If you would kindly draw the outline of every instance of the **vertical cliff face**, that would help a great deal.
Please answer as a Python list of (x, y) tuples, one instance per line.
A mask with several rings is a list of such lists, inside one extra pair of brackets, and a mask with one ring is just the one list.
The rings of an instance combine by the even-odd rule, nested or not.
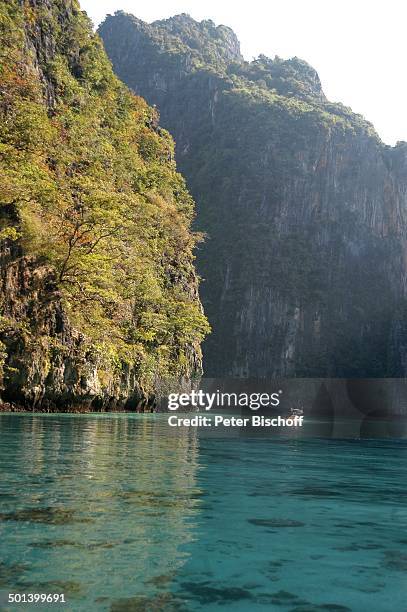
[(121, 12), (103, 22), (99, 30), (116, 72), (129, 86), (159, 108), (163, 125), (173, 132), (177, 145), (177, 159), (198, 204), (197, 227), (209, 235), (198, 256), (198, 269), (203, 278), (202, 298), (213, 332), (204, 345), (204, 368), (207, 375), (270, 376), (337, 376), (345, 377), (404, 376), (406, 372), (406, 280), (407, 144), (401, 143), (394, 148), (383, 145), (371, 125), (342, 105), (330, 103), (324, 96), (317, 73), (305, 62), (297, 58), (284, 60), (262, 56), (250, 63), (242, 61), (236, 39), (228, 29), (209, 27), (182, 16), (148, 25)]
[(197, 239), (189, 229), (195, 209), (182, 177), (176, 172), (172, 138), (158, 125), (158, 113), (131, 93), (114, 75), (99, 38), (92, 31), (91, 24), (76, 1), (26, 0), (0, 1), (0, 175), (0, 323), (2, 400), (31, 408), (66, 409), (78, 407), (94, 409), (118, 408), (138, 409), (149, 404), (167, 379), (185, 381), (201, 372), (201, 341), (208, 329), (198, 296), (198, 283), (193, 264), (193, 249)]

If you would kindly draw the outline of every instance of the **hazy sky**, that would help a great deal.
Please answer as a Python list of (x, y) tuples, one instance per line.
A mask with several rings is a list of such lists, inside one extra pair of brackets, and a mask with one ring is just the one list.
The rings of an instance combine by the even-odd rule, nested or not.
[(303, 58), (316, 68), (320, 76), (325, 93), (332, 101), (340, 101), (363, 115), (374, 124), (384, 142), (394, 144), (399, 140), (407, 140), (407, 78), (406, 71), (407, 49), (407, 0), (342, 0), (336, 3), (325, 0), (255, 0), (248, 2), (219, 0), (81, 0), (82, 7), (97, 25), (109, 13), (122, 9), (148, 22), (184, 12), (199, 20), (211, 18), (217, 24), (230, 25), (239, 37), (244, 57), (249, 60), (262, 53), (272, 57), (276, 55), (285, 58), (296, 56)]

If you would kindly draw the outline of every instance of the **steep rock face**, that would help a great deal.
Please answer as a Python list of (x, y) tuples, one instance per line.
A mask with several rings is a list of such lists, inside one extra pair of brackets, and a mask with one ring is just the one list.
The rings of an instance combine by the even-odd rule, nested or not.
[[(235, 58), (230, 57), (230, 44), (226, 43), (221, 62), (215, 51), (204, 56), (199, 45), (191, 45), (181, 27), (190, 28), (191, 19), (183, 16), (149, 25), (123, 13), (108, 17), (99, 30), (116, 73), (135, 91), (160, 108), (162, 124), (172, 132), (177, 144), (177, 160), (198, 205), (197, 227), (209, 235), (198, 255), (198, 269), (203, 278), (202, 298), (213, 332), (204, 345), (204, 370), (208, 376), (316, 376), (348, 377), (405, 376), (407, 367), (406, 314), (406, 281), (407, 145), (401, 142), (394, 148), (383, 145), (371, 125), (342, 105), (330, 103), (324, 96), (317, 73), (301, 59), (284, 60), (262, 56), (250, 63), (242, 61), (235, 44)], [(205, 26), (195, 23), (195, 33)]]
[[(143, 409), (148, 407), (151, 399), (141, 386), (135, 368), (122, 366), (119, 375), (106, 371), (106, 362), (87, 337), (72, 326), (65, 310), (61, 293), (58, 288), (53, 270), (39, 263), (35, 258), (25, 255), (18, 243), (2, 240), (0, 256), (0, 268), (2, 307), (2, 315), (0, 331), (4, 358), (2, 373), (3, 399), (12, 405), (52, 411), (59, 407), (69, 410), (83, 409), (104, 410), (118, 408)], [(105, 377), (101, 380), (100, 372), (105, 370)]]
[(139, 98), (135, 97), (114, 75), (100, 41), (76, 1), (31, 0), (26, 2), (0, 0), (0, 175), (0, 294), (1, 400), (19, 406), (40, 409), (143, 409), (152, 405), (154, 398), (170, 379), (183, 384), (201, 372), (201, 341), (208, 328), (198, 296), (198, 281), (193, 264), (193, 249), (197, 238), (190, 232), (194, 204), (176, 170), (171, 136), (158, 126), (158, 114)]

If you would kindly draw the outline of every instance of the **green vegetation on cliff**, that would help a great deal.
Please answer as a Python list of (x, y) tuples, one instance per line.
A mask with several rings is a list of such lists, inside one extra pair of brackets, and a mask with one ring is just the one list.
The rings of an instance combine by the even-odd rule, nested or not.
[[(211, 19), (197, 22), (186, 13), (148, 24), (125, 12), (119, 11), (113, 16), (108, 16), (99, 29), (107, 51), (119, 76), (136, 91), (154, 92), (163, 100), (166, 94), (173, 93), (171, 85), (185, 86), (181, 79), (196, 80), (212, 77), (217, 88), (246, 98), (253, 103), (251, 110), (254, 115), (263, 110), (261, 104), (280, 112), (285, 112), (295, 120), (301, 115), (303, 119), (308, 117), (311, 128), (322, 122), (332, 127), (338, 125), (344, 129), (365, 131), (377, 137), (371, 124), (342, 104), (329, 102), (323, 92), (318, 74), (307, 62), (297, 57), (285, 60), (277, 56), (273, 58), (262, 55), (250, 62), (244, 60), (240, 52), (240, 44), (233, 30), (223, 25), (216, 26)], [(183, 99), (179, 98), (179, 113), (184, 113)], [(166, 114), (166, 103), (161, 110)]]
[(324, 95), (317, 72), (304, 60), (260, 57), (249, 63), (241, 57), (237, 38), (229, 28), (207, 21), (197, 22), (185, 14), (149, 24), (122, 12), (107, 17), (98, 29), (118, 77), (159, 109), (162, 124), (175, 137), (177, 161), (197, 204), (196, 227), (209, 237), (198, 252), (197, 267), (204, 280), (201, 297), (213, 331), (204, 345), (204, 368), (207, 376), (319, 376), (358, 377), (406, 375), (406, 350), (403, 338), (407, 268), (405, 263), (407, 156), (407, 146), (385, 147), (370, 123), (341, 104), (330, 102)]
[[(23, 254), (52, 269), (70, 323), (87, 338), (92, 349), (101, 355), (105, 371), (120, 371), (125, 363), (135, 367), (139, 384), (153, 393), (156, 378), (168, 376), (190, 376), (199, 365), (200, 343), (209, 329), (199, 302), (192, 250), (200, 237), (190, 232), (194, 206), (181, 175), (176, 172), (173, 141), (167, 132), (158, 127), (158, 114), (140, 98), (132, 94), (114, 75), (98, 36), (93, 34), (90, 22), (75, 0), (36, 1), (0, 0), (0, 216), (2, 241), (20, 244)], [(5, 326), (26, 327), (26, 334), (36, 337), (35, 321), (6, 321)]]

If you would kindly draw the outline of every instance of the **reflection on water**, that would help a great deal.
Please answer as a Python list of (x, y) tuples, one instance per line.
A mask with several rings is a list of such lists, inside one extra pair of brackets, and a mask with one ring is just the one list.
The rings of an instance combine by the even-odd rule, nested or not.
[(2, 475), (0, 513), (1, 558), (0, 569), (0, 609), (11, 609), (4, 604), (6, 592), (65, 592), (68, 610), (154, 611), (277, 610), (294, 612), (364, 610), (379, 612), (404, 609), (407, 593), (404, 577), (407, 566), (407, 443), (402, 440), (352, 440), (224, 438), (201, 435), (192, 428), (169, 428), (164, 415), (0, 415), (0, 467)]
[(0, 571), (1, 589), (23, 591), (65, 591), (72, 604), (82, 600), (82, 609), (92, 609), (92, 603), (97, 599), (96, 609), (103, 609), (104, 597), (107, 603), (116, 595), (131, 596), (137, 591), (148, 592), (155, 590), (154, 577), (176, 573), (184, 562), (187, 554), (180, 549), (193, 538), (191, 519), (196, 511), (202, 493), (196, 482), (198, 446), (196, 432), (185, 430), (174, 435), (163, 424), (162, 420), (146, 417), (109, 417), (39, 416), (1, 416), (1, 448), (2, 500), (0, 513), (2, 564)]

